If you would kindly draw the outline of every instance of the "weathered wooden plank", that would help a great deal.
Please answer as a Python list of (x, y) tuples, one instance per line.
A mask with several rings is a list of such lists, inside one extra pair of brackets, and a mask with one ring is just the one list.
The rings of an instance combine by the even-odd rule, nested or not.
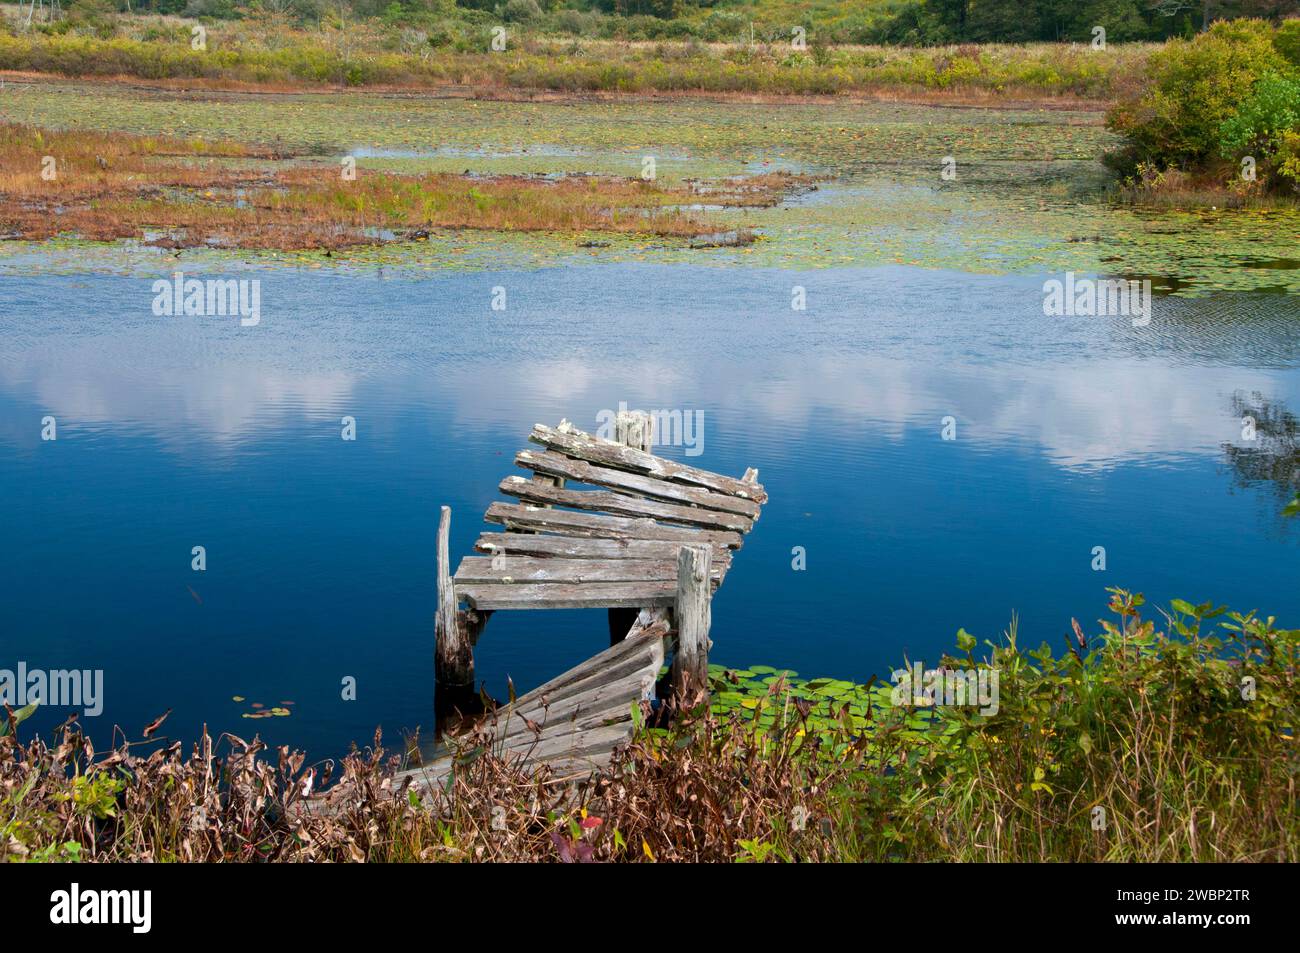
[(520, 713), (539, 723), (553, 721), (573, 710), (573, 706), (590, 705), (597, 696), (608, 697), (607, 686), (619, 686), (619, 690), (631, 691), (634, 684), (640, 698), (652, 698), (655, 683), (664, 661), (666, 650), (662, 637), (642, 641), (643, 645), (634, 654), (619, 661), (605, 664), (564, 684), (532, 692), (510, 705), (491, 714), (488, 723), (498, 725)]
[(575, 691), (581, 691), (592, 677), (622, 677), (642, 664), (647, 652), (657, 653), (656, 669), (662, 665), (668, 626), (665, 610), (646, 610), (640, 615), (625, 639), (520, 697), (515, 704), (524, 705), (538, 699), (553, 700)]
[(493, 738), (492, 745), (498, 751), (516, 750), (568, 734), (602, 728), (622, 727), (629, 738), (633, 732), (631, 709), (633, 704), (640, 704), (639, 700), (630, 697), (608, 702), (599, 708), (580, 708), (561, 722), (556, 722), (539, 734), (530, 730), (522, 720), (509, 722), (510, 733), (500, 734)]
[(740, 514), (663, 502), (604, 490), (578, 491), (539, 484), (519, 476), (508, 476), (498, 485), (501, 493), (539, 504), (556, 505), (623, 516), (652, 518), (658, 521), (746, 533), (752, 528), (753, 520)]
[(655, 675), (643, 668), (615, 681), (594, 686), (576, 695), (552, 704), (535, 703), (523, 708), (512, 706), (506, 716), (498, 719), (493, 728), (493, 736), (498, 739), (512, 737), (521, 733), (535, 734), (529, 722), (540, 727), (543, 736), (550, 729), (558, 725), (590, 726), (607, 722), (619, 722), (631, 719), (631, 705), (653, 695)]
[(766, 492), (760, 484), (741, 480), (685, 465), (632, 447), (628, 447), (587, 434), (564, 422), (557, 429), (537, 423), (529, 439), (569, 456), (609, 467), (626, 470), (677, 482), (705, 487), (714, 491), (752, 500), (761, 504), (767, 500)]
[(507, 742), (504, 753), (508, 756), (523, 756), (526, 760), (534, 762), (563, 756), (588, 758), (609, 752), (630, 740), (631, 734), (630, 726), (601, 727), (566, 733), (540, 739), (520, 739)]
[(588, 700), (586, 693), (578, 697), (564, 700), (562, 707), (525, 713), (517, 712), (501, 722), (493, 734), (497, 738), (510, 738), (523, 733), (535, 733), (521, 715), (526, 715), (533, 725), (541, 725), (543, 735), (549, 730), (558, 730), (557, 726), (566, 725), (582, 728), (616, 724), (631, 719), (632, 706), (644, 700), (646, 692), (653, 693), (654, 679), (646, 677), (643, 673), (637, 673), (636, 677), (603, 694), (597, 699)]
[(521, 450), (516, 456), (515, 463), (538, 474), (549, 475), (560, 481), (558, 485), (564, 487), (566, 480), (610, 488), (617, 491), (673, 503), (736, 513), (757, 520), (761, 506), (752, 500), (630, 472), (596, 465), (586, 461), (573, 459), (555, 451)]
[[(613, 748), (630, 741), (632, 734), (631, 705), (640, 699), (653, 697), (654, 685), (667, 653), (668, 625), (665, 610), (644, 610), (638, 617), (627, 638), (518, 698), (515, 703), (489, 715), (476, 729), (498, 752), (534, 764), (555, 762), (557, 777), (566, 772), (582, 776), (607, 764)], [(395, 786), (408, 778), (417, 787), (445, 783), (451, 769), (451, 758), (445, 757), (424, 766), (398, 773)], [(520, 714), (543, 726), (540, 736), (529, 729)]]
[(569, 536), (676, 541), (690, 543), (709, 543), (735, 549), (741, 548), (743, 536), (739, 533), (669, 525), (652, 520), (558, 510), (550, 510), (530, 505), (495, 502), (489, 506), (484, 518), (486, 522), (502, 524), (511, 529), (558, 533)]
[[(666, 581), (676, 579), (677, 565), (675, 560), (623, 559), (604, 560), (517, 556), (494, 556), (490, 557), (464, 557), (457, 569), (454, 579), (457, 585), (480, 582), (492, 582), (522, 584), (533, 582), (564, 583)], [(720, 583), (724, 574), (721, 567), (713, 568), (713, 578)]]
[[(548, 557), (593, 560), (616, 559), (634, 559), (667, 560), (675, 564), (681, 543), (673, 541), (626, 539), (609, 539), (507, 532), (503, 533), (483, 532), (475, 544), (475, 549), (489, 554)], [(725, 568), (729, 567), (731, 560), (729, 548), (714, 545), (713, 562)]]
[(652, 581), (648, 582), (570, 584), (530, 584), (470, 583), (456, 586), (457, 595), (478, 610), (590, 608), (673, 606), (676, 588), (673, 582)]

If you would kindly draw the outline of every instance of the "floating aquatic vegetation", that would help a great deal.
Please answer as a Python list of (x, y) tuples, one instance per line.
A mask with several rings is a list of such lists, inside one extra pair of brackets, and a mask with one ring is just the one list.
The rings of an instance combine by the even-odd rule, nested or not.
[[(277, 717), (289, 717), (292, 713), (290, 709), (296, 704), (292, 701), (282, 701), (277, 705), (268, 708), (265, 703), (258, 701), (250, 702), (249, 706), (252, 710), (241, 713), (241, 718), (250, 719), (257, 719)], [(245, 701), (245, 696), (236, 695), (231, 697), (234, 702), (241, 703)]]
[[(1084, 272), (1152, 278), (1156, 292), (1192, 296), (1224, 291), (1300, 292), (1300, 269), (1286, 267), (1300, 241), (1300, 210), (1148, 210), (1109, 202), (1110, 175), (1098, 160), (1116, 142), (1097, 111), (1033, 109), (961, 109), (893, 103), (764, 104), (699, 101), (497, 102), (339, 93), (225, 97), (62, 82), (32, 84), (2, 101), (5, 117), (61, 127), (87, 124), (143, 134), (165, 127), (210, 139), (233, 137), (265, 148), (338, 157), (356, 149), (359, 168), (418, 174), (445, 172), (563, 177), (570, 172), (636, 177), (645, 154), (656, 156), (658, 183), (666, 188), (787, 169), (831, 178), (775, 206), (710, 212), (711, 231), (761, 234), (763, 240), (743, 247), (690, 248), (686, 241), (583, 231), (512, 233), (431, 229), (426, 240), (354, 247), (328, 258), (317, 252), (186, 250), (219, 268), (308, 267), (366, 274), (379, 268), (412, 271), (512, 269), (637, 261), (799, 269), (901, 264), (988, 274)], [(65, 238), (43, 245), (0, 241), (0, 272), (153, 272), (160, 262), (148, 247), (81, 243)], [(957, 157), (955, 180), (940, 179), (940, 157)], [(256, 166), (262, 159), (220, 160)]]

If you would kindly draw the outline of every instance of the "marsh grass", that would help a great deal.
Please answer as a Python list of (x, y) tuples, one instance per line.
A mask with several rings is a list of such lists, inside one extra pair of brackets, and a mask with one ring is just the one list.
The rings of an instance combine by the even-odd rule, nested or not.
[[(701, 202), (732, 207), (768, 207), (812, 180), (784, 173), (667, 186), (635, 178), (590, 175), (553, 177), (386, 173), (357, 167), (354, 179), (343, 179), (340, 168), (320, 162), (286, 162), (274, 153), (232, 143), (164, 139), (80, 131), (53, 132), (0, 123), (0, 235), (35, 241), (68, 234), (91, 240), (139, 239), (170, 247), (213, 245), (232, 248), (324, 249), (429, 237), (431, 229), (472, 229), (574, 233), (606, 232), (688, 239), (715, 234), (720, 227), (690, 207)], [(55, 177), (42, 176), (49, 156), (54, 159)]]
[(1158, 169), (1149, 164), (1140, 164), (1134, 174), (1113, 185), (1109, 191), (1109, 200), (1122, 204), (1155, 209), (1232, 209), (1265, 210), (1283, 208), (1300, 208), (1300, 195), (1268, 190), (1266, 180), (1246, 181), (1239, 177), (1236, 166), (1212, 162), (1206, 168), (1192, 172), (1174, 168)]
[(325, 22), (316, 30), (297, 29), (276, 18), (208, 23), (207, 50), (195, 53), (188, 44), (190, 20), (120, 15), (82, 32), (35, 32), (0, 36), (0, 69), (86, 77), (130, 77), (280, 86), (464, 87), (568, 92), (756, 94), (786, 96), (905, 93), (960, 99), (970, 94), (1011, 98), (1067, 97), (1106, 101), (1139, 85), (1151, 44), (1117, 44), (1099, 55), (1083, 44), (968, 45), (925, 48), (851, 45), (793, 50), (787, 41), (754, 43), (645, 42), (542, 36), (515, 25), (506, 52), (491, 51), (489, 26), (471, 28), (456, 45), (435, 46), (428, 31), (390, 28), (378, 21)]
[(457, 746), (457, 768), (447, 784), (424, 788), (393, 782), (402, 758), (383, 752), (381, 740), (338, 761), (308, 764), (305, 755), (225, 734), (215, 743), (205, 735), (187, 754), (180, 742), (127, 745), (98, 754), (71, 719), (52, 744), (0, 736), (0, 858), (9, 860), (376, 861), (554, 860), (703, 861), (826, 860), (955, 861), (1294, 861), (1300, 858), (1300, 805), (1297, 800), (1300, 630), (1279, 629), (1272, 619), (1175, 601), (1159, 628), (1141, 617), (1142, 596), (1114, 589), (1108, 618), (1090, 638), (1076, 622), (1062, 652), (1023, 649), (1016, 623), (977, 661), (974, 638), (962, 632), (948, 667), (993, 665), (1001, 672), (999, 711), (987, 717), (965, 708), (920, 711), (908, 705), (872, 705), (866, 719), (851, 717), (850, 702), (805, 697), (779, 676), (755, 704), (717, 715), (706, 707), (680, 714), (668, 728), (644, 727), (606, 773), (578, 785), (527, 773), (469, 739)]

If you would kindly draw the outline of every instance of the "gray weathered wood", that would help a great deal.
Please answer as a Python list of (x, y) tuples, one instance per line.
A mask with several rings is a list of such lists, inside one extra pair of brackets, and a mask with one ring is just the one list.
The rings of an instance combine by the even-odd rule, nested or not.
[(630, 720), (631, 703), (647, 699), (653, 693), (656, 673), (648, 670), (648, 665), (615, 680), (603, 679), (585, 691), (553, 702), (535, 702), (526, 706), (516, 706), (495, 724), (496, 737), (510, 737), (520, 733), (532, 734), (534, 725), (544, 734), (549, 727), (563, 724), (581, 727)]
[(760, 504), (766, 501), (766, 493), (760, 484), (751, 483), (682, 464), (641, 450), (598, 438), (565, 424), (557, 429), (537, 423), (529, 439), (568, 456), (617, 469), (622, 469), (667, 480), (705, 487), (715, 491), (753, 500)]
[(608, 756), (616, 748), (630, 741), (630, 732), (624, 725), (594, 728), (531, 741), (521, 739), (516, 743), (512, 741), (506, 744), (506, 755), (521, 756), (528, 761), (540, 762), (559, 757), (580, 757), (591, 761), (594, 767), (599, 767), (608, 762)]
[(467, 583), (456, 587), (457, 595), (475, 608), (482, 610), (590, 608), (674, 606), (676, 587), (673, 582), (651, 581), (643, 582), (568, 584), (529, 584)]
[(516, 704), (528, 704), (537, 699), (551, 699), (563, 697), (563, 692), (593, 676), (606, 676), (611, 672), (627, 674), (629, 662), (634, 669), (641, 664), (649, 665), (655, 652), (660, 653), (657, 665), (662, 665), (663, 644), (669, 633), (666, 610), (643, 610), (626, 639), (534, 689), (518, 699)]
[(460, 630), (457, 619), (457, 600), (450, 572), (449, 539), (451, 511), (449, 507), (442, 506), (437, 539), (437, 590), (438, 599), (435, 620), (435, 680), (442, 685), (460, 687), (471, 686), (474, 680), (472, 651), (468, 639)]
[[(519, 584), (534, 582), (563, 583), (663, 581), (676, 580), (677, 560), (619, 559), (604, 560), (517, 556), (494, 556), (490, 557), (464, 557), (457, 569), (454, 580), (458, 588), (464, 584), (479, 582), (497, 582)], [(713, 578), (720, 583), (724, 574), (720, 566), (712, 569)]]
[(674, 617), (677, 633), (677, 649), (672, 672), (673, 689), (683, 703), (693, 703), (708, 688), (708, 638), (711, 622), (710, 550), (706, 547), (684, 546), (679, 556), (677, 589), (675, 594)]
[[(600, 653), (524, 695), (513, 704), (488, 714), (472, 734), (499, 754), (534, 765), (557, 762), (561, 771), (583, 776), (606, 765), (614, 749), (632, 740), (632, 706), (653, 697), (654, 684), (665, 657), (668, 626), (664, 609), (642, 611), (627, 640)], [(449, 755), (430, 764), (399, 773), (394, 780), (394, 790), (407, 778), (418, 787), (445, 783), (452, 765)], [(541, 728), (534, 732), (524, 717)]]
[(630, 702), (652, 698), (659, 668), (663, 660), (662, 649), (656, 666), (651, 664), (652, 655), (641, 654), (619, 666), (612, 666), (609, 672), (597, 672), (580, 681), (521, 705), (517, 703), (494, 717), (492, 724), (494, 732), (504, 735), (530, 729), (528, 721), (541, 726), (553, 725), (593, 711), (603, 711), (612, 705), (621, 707), (622, 715), (630, 715)]
[(651, 452), (654, 445), (654, 420), (650, 414), (642, 411), (621, 411), (616, 414), (615, 423), (615, 442), (647, 452)]
[(557, 505), (623, 516), (652, 518), (658, 521), (746, 533), (752, 528), (753, 520), (740, 514), (669, 503), (602, 490), (581, 491), (545, 486), (519, 476), (508, 476), (499, 485), (499, 491), (533, 503)]
[(752, 500), (630, 472), (596, 465), (586, 461), (573, 459), (555, 451), (520, 450), (515, 459), (517, 465), (543, 474), (667, 502), (737, 513), (754, 520), (759, 516), (761, 506)]
[[(587, 560), (627, 559), (668, 560), (675, 566), (680, 542), (662, 540), (612, 539), (505, 532), (501, 533), (483, 532), (474, 546), (478, 551), (490, 554), (550, 557)], [(713, 564), (722, 568), (729, 567), (731, 560), (730, 550), (722, 546), (713, 546)]]
[(557, 533), (569, 536), (680, 541), (686, 543), (708, 543), (739, 549), (743, 538), (740, 533), (670, 525), (643, 518), (633, 518), (558, 510), (546, 510), (536, 506), (493, 502), (484, 516), (486, 522), (499, 523), (512, 530), (516, 529)]

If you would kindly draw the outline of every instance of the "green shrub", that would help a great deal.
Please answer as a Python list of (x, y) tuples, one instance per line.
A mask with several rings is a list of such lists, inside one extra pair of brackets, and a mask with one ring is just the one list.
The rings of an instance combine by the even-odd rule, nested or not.
[(1300, 69), (1300, 19), (1293, 19), (1284, 22), (1278, 29), (1273, 39), (1274, 45), (1280, 54), (1294, 67)]
[(1140, 161), (1153, 162), (1161, 166), (1202, 167), (1219, 153), (1220, 129), (1234, 116), (1259, 79), (1270, 73), (1288, 75), (1291, 67), (1273, 43), (1275, 30), (1263, 20), (1222, 21), (1191, 41), (1171, 40), (1166, 47), (1152, 55), (1148, 69), (1150, 87), (1138, 101), (1119, 104), (1108, 116), (1110, 126), (1128, 137), (1130, 146), (1120, 160), (1133, 167)]
[(1259, 158), (1272, 156), (1277, 150), (1285, 133), (1300, 126), (1300, 81), (1270, 73), (1257, 82), (1250, 96), (1241, 105), (1236, 114), (1225, 120), (1220, 127), (1220, 151), (1224, 158), (1235, 159), (1249, 152)]
[[(1300, 129), (1293, 129), (1283, 134), (1277, 151), (1273, 158), (1275, 170), (1280, 179), (1290, 184), (1293, 191), (1300, 192)], [(1300, 494), (1295, 501), (1288, 505), (1288, 515), (1295, 515), (1300, 512)]]
[(509, 22), (525, 22), (537, 19), (542, 16), (542, 11), (536, 0), (507, 0), (502, 11), (502, 16)]

